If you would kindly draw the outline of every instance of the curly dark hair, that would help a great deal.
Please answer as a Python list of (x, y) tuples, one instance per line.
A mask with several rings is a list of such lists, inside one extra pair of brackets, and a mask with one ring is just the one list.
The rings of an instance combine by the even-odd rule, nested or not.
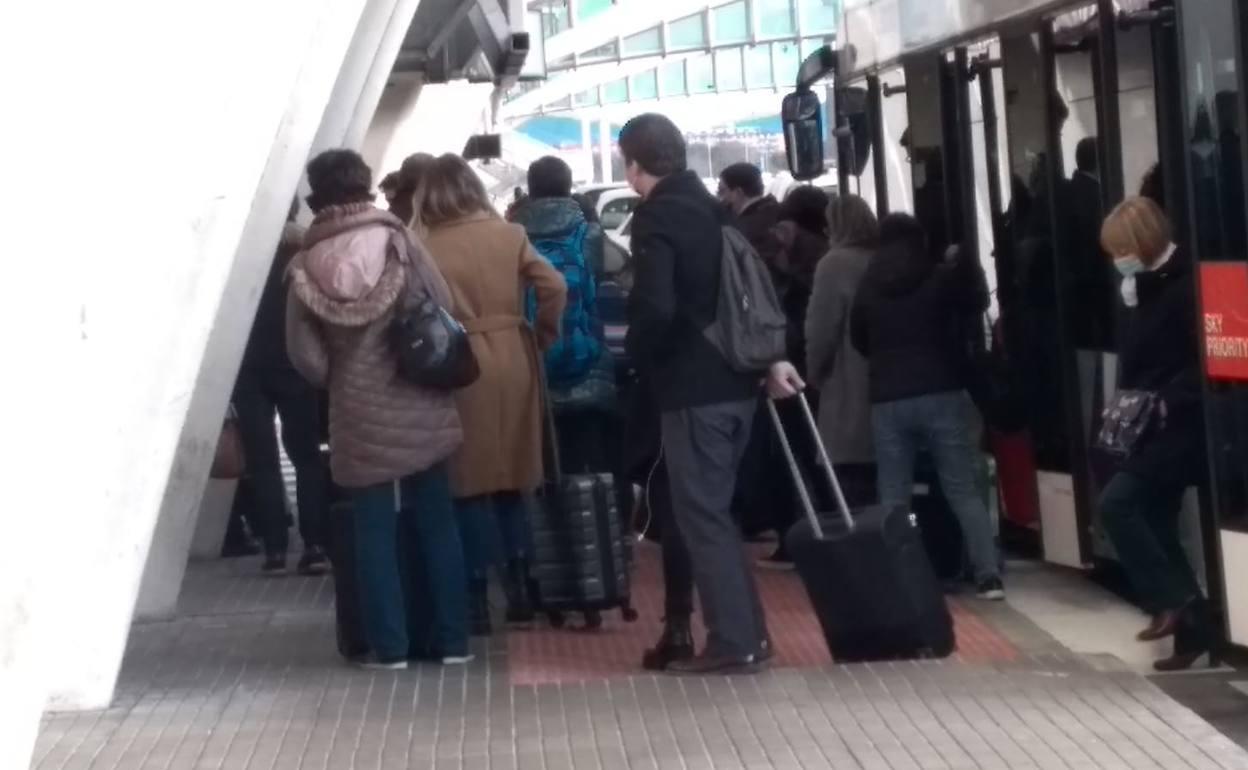
[(312, 193), (305, 199), (313, 212), (318, 212), (329, 206), (373, 201), (372, 171), (357, 152), (346, 149), (335, 149), (320, 153), (307, 165), (307, 177)]
[(657, 178), (662, 178), (687, 169), (686, 143), (678, 127), (666, 116), (655, 113), (646, 113), (628, 120), (621, 130), (618, 141), (621, 153), (626, 163), (636, 162), (643, 172)]

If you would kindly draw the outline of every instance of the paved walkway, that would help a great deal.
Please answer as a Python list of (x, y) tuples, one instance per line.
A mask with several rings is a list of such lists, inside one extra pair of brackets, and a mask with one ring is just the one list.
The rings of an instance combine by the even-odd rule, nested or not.
[(114, 707), (104, 711), (51, 716), (44, 723), (33, 766), (41, 770), (104, 769), (486, 768), (533, 769), (701, 768), (1034, 769), (1248, 768), (1248, 754), (1135, 673), (1099, 671), (1061, 648), (1003, 605), (955, 604), (961, 654), (945, 662), (839, 666), (829, 664), (794, 574), (765, 575), (763, 587), (783, 665), (754, 677), (685, 679), (636, 675), (635, 660), (657, 626), (658, 586), (653, 552), (642, 551), (637, 581), (642, 621), (629, 627), (613, 616), (602, 633), (539, 631), (479, 643), (477, 661), (463, 669), (423, 666), (406, 672), (369, 673), (342, 666), (334, 653), (330, 585), (326, 579), (256, 577), (250, 560), (192, 565), (177, 620), (135, 626)]

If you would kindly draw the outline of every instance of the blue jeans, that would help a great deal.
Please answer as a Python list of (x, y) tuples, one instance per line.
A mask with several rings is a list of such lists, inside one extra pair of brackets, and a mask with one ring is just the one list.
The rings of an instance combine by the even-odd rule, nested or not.
[(463, 548), (470, 578), (478, 581), (486, 579), (489, 567), (518, 558), (528, 558), (532, 551), (532, 536), (524, 497), (518, 492), (500, 492), (493, 494), (455, 500), (456, 515), (463, 533)]
[(451, 501), (449, 477), (443, 464), (399, 480), (352, 491), (355, 509), (356, 565), (365, 633), (371, 648), (378, 659), (385, 661), (467, 654), (468, 648), (466, 579), (460, 536)]
[(873, 424), (878, 465), (878, 483), (881, 503), (890, 506), (901, 505), (909, 507), (913, 493), (915, 459), (919, 450), (924, 447), (934, 460), (942, 492), (960, 523), (968, 554), (978, 582), (999, 577), (999, 570), (991, 523), (977, 479), (978, 465), (975, 446), (971, 438), (971, 400), (965, 391), (950, 391), (873, 405)]
[(1202, 594), (1179, 537), (1178, 522), (1185, 485), (1161, 483), (1156, 480), (1121, 471), (1114, 475), (1101, 494), (1099, 504), (1103, 525), (1132, 584), (1139, 595), (1140, 604), (1152, 614), (1179, 609)]

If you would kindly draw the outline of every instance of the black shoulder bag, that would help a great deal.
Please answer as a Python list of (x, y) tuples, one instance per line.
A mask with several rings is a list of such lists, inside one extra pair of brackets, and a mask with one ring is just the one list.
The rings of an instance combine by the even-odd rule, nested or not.
[(468, 334), (463, 325), (425, 292), (412, 289), (414, 268), (408, 267), (409, 286), (396, 310), (389, 329), (390, 342), (395, 351), (399, 375), (412, 384), (436, 390), (453, 390), (467, 387), (477, 380), (480, 374), (479, 365), (471, 348)]

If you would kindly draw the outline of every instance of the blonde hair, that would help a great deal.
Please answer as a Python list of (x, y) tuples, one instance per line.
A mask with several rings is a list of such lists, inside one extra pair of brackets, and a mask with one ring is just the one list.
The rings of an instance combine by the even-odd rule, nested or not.
[(464, 159), (452, 154), (445, 154), (422, 165), (412, 197), (412, 219), (408, 226), (415, 232), (421, 235), (441, 225), (479, 213), (498, 216), (480, 179)]
[(861, 197), (851, 194), (833, 195), (826, 210), (830, 240), (833, 245), (848, 246), (873, 247), (877, 245), (879, 238), (879, 223), (869, 204)]
[(1101, 230), (1101, 245), (1112, 258), (1136, 256), (1146, 265), (1150, 266), (1158, 260), (1170, 246), (1172, 239), (1170, 223), (1161, 208), (1149, 198), (1135, 196), (1126, 199), (1112, 210), (1103, 223)]

